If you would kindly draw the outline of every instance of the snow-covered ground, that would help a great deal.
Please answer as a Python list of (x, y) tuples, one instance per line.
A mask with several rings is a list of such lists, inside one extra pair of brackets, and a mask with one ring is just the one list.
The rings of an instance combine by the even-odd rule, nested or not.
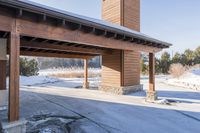
[[(44, 84), (57, 82), (61, 79), (56, 78), (52, 78), (47, 76), (32, 76), (28, 77), (24, 76), (20, 76), (20, 86), (31, 86)], [(9, 80), (7, 77), (7, 87), (9, 83)]]
[(191, 89), (200, 90), (200, 69), (193, 69), (195, 70), (191, 70), (182, 75), (181, 77), (177, 78), (169, 78), (169, 79), (164, 82), (171, 85), (173, 85), (183, 87), (189, 88)]
[(159, 98), (159, 102), (156, 104), (145, 102), (145, 92), (148, 87), (148, 79), (145, 75), (141, 78), (141, 82), (144, 86), (145, 91), (122, 96), (118, 95), (114, 95), (96, 90), (101, 78), (90, 78), (89, 80), (92, 85), (92, 89), (88, 90), (81, 88), (83, 81), (81, 78), (50, 78), (46, 76), (30, 77), (21, 77), (21, 88), (20, 95), (21, 109), (20, 116), (25, 118), (29, 121), (27, 125), (28, 132), (32, 132), (32, 131), (44, 133), (50, 133), (56, 131), (60, 133), (64, 132), (77, 133), (134, 133), (155, 133), (159, 132), (164, 133), (198, 133), (200, 130), (200, 91), (189, 89), (182, 87), (177, 87), (169, 85), (165, 83), (170, 76), (156, 76), (156, 88)]
[[(40, 70), (39, 73), (40, 76), (46, 76), (56, 74), (72, 73), (84, 73), (84, 69), (82, 68), (58, 68), (60, 69), (56, 68), (51, 68), (53, 69), (48, 69)], [(100, 73), (101, 71), (101, 69), (97, 68), (89, 68), (88, 71), (90, 73)]]

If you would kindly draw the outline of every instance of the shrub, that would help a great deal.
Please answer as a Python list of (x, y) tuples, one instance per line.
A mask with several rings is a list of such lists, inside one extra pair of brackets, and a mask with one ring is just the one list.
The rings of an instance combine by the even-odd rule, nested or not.
[(20, 75), (25, 76), (31, 76), (38, 75), (39, 67), (38, 69), (38, 64), (37, 60), (33, 59), (29, 60), (26, 58), (20, 58)]
[(178, 78), (185, 73), (186, 69), (186, 67), (185, 67), (181, 64), (179, 63), (175, 63), (177, 64), (171, 64), (170, 67), (169, 72), (173, 77)]

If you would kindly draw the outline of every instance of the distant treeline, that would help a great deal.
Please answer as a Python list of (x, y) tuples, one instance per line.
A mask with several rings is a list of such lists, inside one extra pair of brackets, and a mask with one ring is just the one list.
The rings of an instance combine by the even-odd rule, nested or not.
[[(37, 66), (41, 69), (55, 68), (68, 67), (83, 67), (84, 63), (82, 59), (75, 59), (71, 58), (73, 59), (67, 58), (68, 59), (60, 58), (43, 58), (39, 57), (41, 58), (37, 58), (38, 62), (39, 65)], [(89, 60), (89, 67), (96, 68), (100, 68), (101, 66), (101, 57), (99, 56), (96, 57)]]
[[(156, 58), (156, 73), (161, 74), (159, 73), (166, 74), (169, 72), (170, 65), (173, 64), (179, 63), (183, 65), (184, 66), (193, 66), (197, 64), (200, 64), (200, 45), (198, 48), (193, 51), (193, 50), (188, 49), (181, 53), (176, 52), (172, 58), (168, 52), (164, 52), (161, 56), (160, 58)], [(141, 70), (143, 74), (147, 74), (148, 72), (148, 57), (144, 55), (142, 55), (141, 64)]]

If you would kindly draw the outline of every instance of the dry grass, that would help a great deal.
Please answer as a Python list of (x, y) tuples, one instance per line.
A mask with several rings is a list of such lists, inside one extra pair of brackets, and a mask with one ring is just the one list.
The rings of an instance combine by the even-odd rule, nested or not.
[[(73, 72), (69, 73), (64, 73), (52, 74), (48, 75), (51, 77), (62, 78), (83, 78), (84, 77), (84, 73), (78, 73)], [(102, 75), (99, 73), (91, 73), (87, 76), (89, 76), (89, 78), (99, 77)]]
[[(83, 78), (84, 76), (84, 72), (83, 68), (69, 68), (65, 69), (60, 69), (64, 71), (60, 72), (58, 71), (56, 74), (55, 72), (51, 74), (49, 74), (47, 75), (51, 77), (62, 78)], [(101, 77), (101, 72), (98, 70), (92, 68), (90, 69), (89, 69), (88, 73), (88, 77), (91, 78), (97, 77)]]
[(186, 71), (188, 69), (181, 64), (179, 63), (176, 64), (172, 64), (170, 67), (169, 73), (173, 76), (173, 77), (178, 78), (184, 74)]

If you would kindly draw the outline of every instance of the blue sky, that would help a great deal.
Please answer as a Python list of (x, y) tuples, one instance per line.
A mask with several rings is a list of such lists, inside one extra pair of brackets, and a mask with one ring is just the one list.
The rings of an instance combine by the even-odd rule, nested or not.
[[(169, 42), (174, 44), (174, 46), (167, 50), (171, 53), (177, 52), (183, 52), (186, 48), (194, 49), (200, 45), (200, 0), (141, 0), (141, 32), (158, 39)], [(31, 0), (33, 1), (50, 6), (82, 15), (95, 18), (101, 19), (101, 0)]]

